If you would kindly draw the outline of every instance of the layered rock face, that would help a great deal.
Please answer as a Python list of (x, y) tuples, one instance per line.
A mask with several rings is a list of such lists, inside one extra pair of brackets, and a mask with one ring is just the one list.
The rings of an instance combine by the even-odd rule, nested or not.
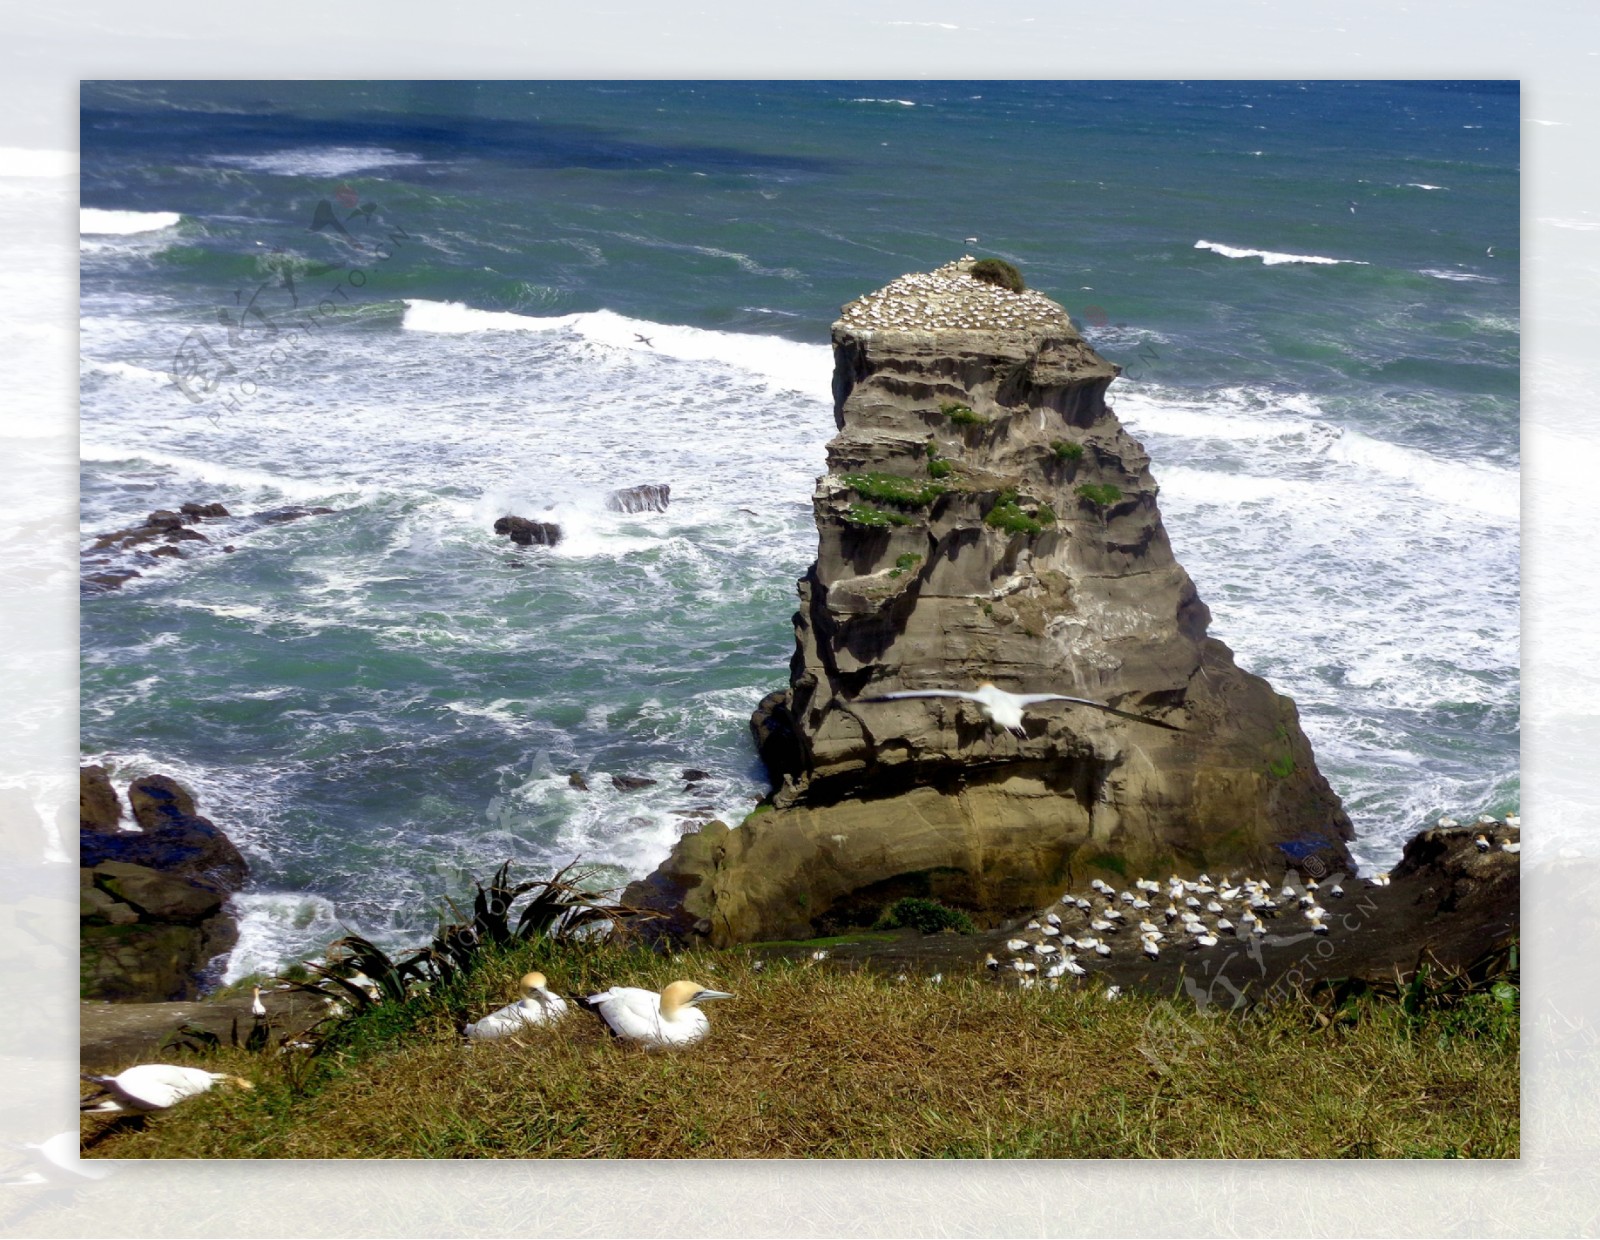
[[(724, 943), (801, 935), (861, 921), (901, 894), (925, 894), (997, 918), (1052, 900), (1067, 879), (1308, 861), (1346, 869), (1350, 822), (1315, 763), (1292, 702), (1237, 666), (1227, 646), (1207, 635), (1210, 614), (1168, 545), (1145, 452), (1125, 431), (1104, 396), (1119, 371), (1086, 345), (1060, 306), (1035, 292), (1014, 293), (971, 278), (966, 260), (925, 275), (908, 276), (848, 306), (833, 331), (836, 435), (814, 497), (819, 557), (801, 583), (790, 686), (763, 701), (751, 725), (776, 789), (772, 809), (727, 832), (716, 826), (684, 840), (661, 870), (628, 893), (637, 902), (671, 913), (671, 928)], [(900, 690), (974, 690), (987, 681), (1014, 693), (1058, 693), (1088, 698), (1179, 726), (1174, 732), (1062, 702), (1028, 707), (1020, 736), (994, 725), (977, 704), (950, 699), (863, 700)]]
[(121, 803), (103, 767), (89, 766), (80, 772), (80, 992), (83, 998), (134, 1002), (197, 998), (209, 962), (235, 945), (238, 925), (225, 906), (230, 895), (242, 886), (248, 867), (233, 843), (209, 820), (197, 814), (190, 794), (172, 779), (157, 775), (133, 781), (128, 796), (138, 831), (121, 830)]

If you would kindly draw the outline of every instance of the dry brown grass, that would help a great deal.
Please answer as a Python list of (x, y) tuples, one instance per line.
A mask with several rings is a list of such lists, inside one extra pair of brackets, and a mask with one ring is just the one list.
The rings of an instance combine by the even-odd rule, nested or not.
[[(756, 974), (741, 957), (709, 953), (671, 961), (605, 948), (558, 952), (533, 947), (513, 953), (467, 978), (449, 1005), (423, 1001), (361, 1019), (343, 1050), (324, 1055), (299, 1084), (287, 1059), (223, 1051), (206, 1062), (256, 1079), (252, 1093), (214, 1093), (105, 1135), (91, 1152), (113, 1157), (1116, 1157), (1517, 1156), (1518, 1064), (1515, 1022), (1407, 1016), (1394, 1001), (1368, 1000), (1329, 1025), (1308, 1000), (1245, 1017), (1199, 1014), (1188, 1002), (1133, 995), (1108, 1003), (1097, 988), (1018, 991), (977, 974), (936, 985), (808, 965), (775, 964)], [(608, 984), (660, 985), (682, 975), (738, 995), (707, 1007), (713, 1034), (698, 1047), (650, 1053), (612, 1041), (592, 1015), (575, 1009), (559, 1027), (467, 1049), (452, 1032), (455, 1014), (478, 1015), (508, 1000), (520, 971), (541, 966), (559, 993), (584, 993)]]

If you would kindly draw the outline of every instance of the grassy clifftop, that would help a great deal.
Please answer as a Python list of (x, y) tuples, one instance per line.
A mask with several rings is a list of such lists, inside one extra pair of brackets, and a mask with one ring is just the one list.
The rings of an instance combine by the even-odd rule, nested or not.
[[(227, 1048), (166, 1057), (250, 1077), (254, 1091), (209, 1093), (151, 1117), (84, 1121), (87, 1155), (114, 1157), (659, 1157), (1517, 1157), (1519, 1025), (1514, 987), (1469, 992), (1415, 985), (1400, 997), (1300, 998), (1239, 1013), (1199, 1012), (1188, 999), (1129, 994), (1111, 1002), (1098, 985), (1022, 990), (997, 984), (982, 970), (933, 982), (775, 959), (758, 971), (746, 953), (703, 951), (670, 958), (623, 946), (538, 940), (487, 953), (472, 971), (403, 1002), (386, 1002), (348, 1021), (317, 1054)], [(478, 1017), (514, 998), (517, 977), (537, 967), (559, 994), (583, 994), (615, 984), (657, 987), (682, 976), (737, 995), (708, 1009), (713, 1032), (700, 1046), (649, 1053), (610, 1040), (594, 1017), (575, 1008), (557, 1027), (467, 1049), (454, 1030), (460, 1016)]]

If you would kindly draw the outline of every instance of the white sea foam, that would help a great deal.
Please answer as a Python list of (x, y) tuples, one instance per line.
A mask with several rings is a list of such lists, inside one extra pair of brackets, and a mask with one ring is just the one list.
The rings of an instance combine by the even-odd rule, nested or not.
[(590, 344), (640, 357), (663, 356), (683, 361), (713, 362), (757, 376), (774, 386), (823, 398), (828, 397), (832, 358), (828, 347), (789, 341), (774, 336), (720, 331), (634, 319), (605, 310), (553, 317), (539, 317), (476, 309), (461, 304), (408, 299), (402, 326), (405, 330), (449, 334), (519, 331), (536, 332), (568, 331)]
[(1423, 452), (1375, 439), (1346, 427), (1327, 449), (1328, 458), (1405, 482), (1430, 501), (1460, 508), (1464, 513), (1514, 523), (1520, 516), (1520, 475), (1515, 471), (1486, 463), (1445, 460)]
[(379, 147), (327, 146), (290, 149), (262, 154), (219, 155), (210, 157), (209, 162), (273, 175), (311, 177), (337, 177), (380, 168), (421, 164), (427, 162), (415, 155)]
[(1424, 183), (1406, 183), (1405, 187), (1431, 191), (1443, 190), (1447, 188), (1442, 186)]
[(362, 488), (342, 480), (288, 477), (263, 470), (238, 467), (211, 460), (160, 450), (144, 444), (84, 440), (80, 446), (80, 459), (105, 464), (129, 463), (159, 466), (183, 477), (211, 485), (231, 487), (260, 498), (265, 502), (276, 496), (301, 501), (347, 499)]
[(346, 927), (332, 901), (314, 894), (261, 891), (249, 891), (234, 896), (231, 903), (238, 922), (238, 941), (229, 957), (223, 981), (226, 985), (255, 974), (272, 973), (292, 962), (319, 956), (331, 941), (346, 933)]
[(1455, 282), (1496, 283), (1501, 282), (1494, 277), (1468, 272), (1429, 268), (1431, 269), (1420, 269), (1419, 273), (1433, 278)]
[(1260, 258), (1264, 265), (1299, 264), (1328, 265), (1371, 265), (1362, 260), (1341, 259), (1312, 255), (1303, 255), (1234, 247), (1199, 239), (1192, 248), (1208, 250), (1229, 258)]
[(122, 236), (159, 231), (180, 223), (181, 215), (175, 212), (159, 212), (80, 208), (80, 235), (103, 236)]
[(129, 363), (115, 361), (105, 362), (83, 359), (81, 363), (81, 372), (101, 375), (111, 378), (154, 384), (160, 386), (172, 386), (172, 380), (168, 375)]
[(917, 106), (914, 101), (901, 99), (889, 98), (857, 97), (849, 100), (849, 102), (857, 103), (897, 105), (907, 107)]

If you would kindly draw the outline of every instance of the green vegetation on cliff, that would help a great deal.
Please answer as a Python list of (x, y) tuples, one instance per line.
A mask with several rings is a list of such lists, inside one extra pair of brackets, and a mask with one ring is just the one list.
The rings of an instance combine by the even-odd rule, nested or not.
[(872, 473), (843, 475), (841, 480), (864, 499), (906, 507), (925, 507), (948, 490), (943, 484), (897, 474), (876, 472)]
[(1017, 267), (1004, 260), (993, 258), (984, 258), (975, 262), (969, 271), (973, 278), (1008, 290), (1014, 293), (1022, 293), (1026, 287), (1025, 280)]
[(852, 503), (844, 514), (844, 519), (847, 524), (864, 528), (886, 528), (892, 526), (904, 526), (912, 524), (912, 519), (900, 513), (859, 503)]

